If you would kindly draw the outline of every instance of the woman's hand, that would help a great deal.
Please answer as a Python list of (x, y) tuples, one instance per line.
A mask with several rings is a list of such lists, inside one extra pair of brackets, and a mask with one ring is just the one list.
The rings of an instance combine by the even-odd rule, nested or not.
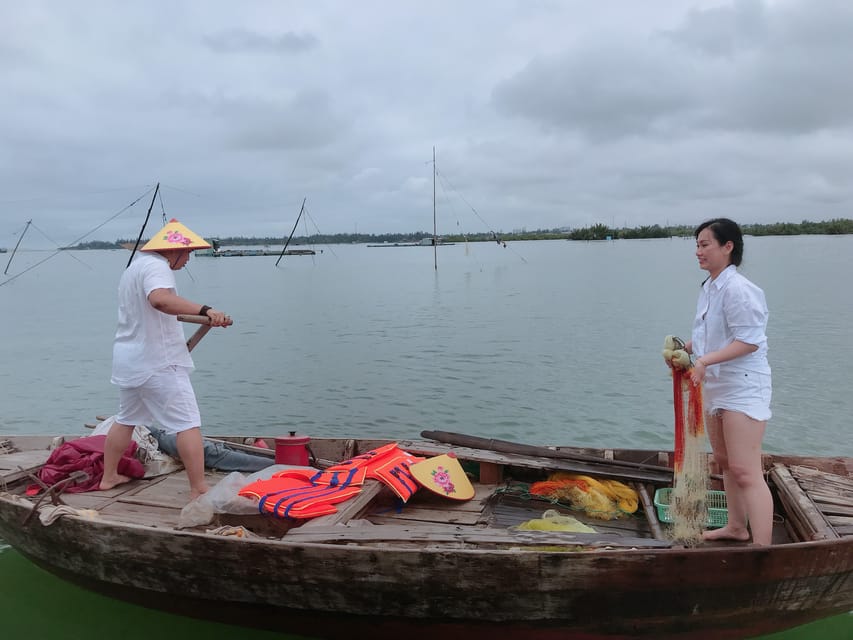
[(690, 374), (691, 380), (695, 387), (698, 385), (704, 380), (706, 372), (706, 366), (702, 358), (698, 358), (694, 363), (693, 367)]

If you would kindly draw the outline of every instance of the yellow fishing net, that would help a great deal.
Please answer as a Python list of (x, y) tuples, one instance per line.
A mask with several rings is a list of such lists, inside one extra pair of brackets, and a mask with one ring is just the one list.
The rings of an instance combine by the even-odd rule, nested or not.
[(557, 471), (546, 480), (532, 484), (529, 493), (569, 504), (574, 508), (583, 511), (591, 517), (603, 520), (609, 520), (628, 516), (637, 510), (639, 501), (637, 492), (630, 487), (616, 480), (604, 479), (596, 479), (589, 476)]

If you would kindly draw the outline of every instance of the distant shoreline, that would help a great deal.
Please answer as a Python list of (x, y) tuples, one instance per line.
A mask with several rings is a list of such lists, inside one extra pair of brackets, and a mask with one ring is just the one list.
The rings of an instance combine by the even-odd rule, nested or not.
[[(542, 229), (531, 231), (494, 232), (471, 234), (441, 234), (442, 243), (495, 242), (502, 244), (517, 241), (542, 240), (619, 240), (682, 237), (692, 238), (695, 227), (686, 225), (668, 226), (653, 225), (634, 228), (612, 228), (601, 223), (587, 227), (572, 229)], [(829, 221), (792, 223), (741, 224), (745, 236), (842, 235), (853, 234), (853, 219), (834, 219)], [(323, 234), (291, 238), (289, 246), (311, 245), (358, 244), (387, 245), (408, 243), (419, 244), (433, 235), (425, 232), (391, 234), (369, 234), (357, 233)], [(214, 240), (222, 247), (255, 246), (283, 246), (288, 239), (282, 237), (219, 237)], [(137, 242), (120, 238), (114, 242), (96, 241), (80, 243), (62, 249), (119, 249), (128, 244), (132, 247)]]

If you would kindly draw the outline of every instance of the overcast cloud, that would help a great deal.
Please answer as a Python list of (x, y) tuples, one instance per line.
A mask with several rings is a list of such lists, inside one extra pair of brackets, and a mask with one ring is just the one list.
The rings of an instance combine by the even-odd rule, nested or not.
[[(439, 233), (608, 225), (695, 224), (710, 216), (726, 215), (744, 223), (851, 218), (853, 142), (853, 5), (843, 0), (646, 1), (498, 0), (239, 2), (224, 1), (76, 2), (30, 0), (0, 3), (0, 163), (0, 246), (11, 246), (29, 218), (56, 243), (136, 237), (152, 193), (122, 215), (109, 219), (160, 182), (164, 211), (204, 236), (287, 236), (305, 197), (312, 232), (404, 232), (432, 229), (432, 148), (437, 148)], [(159, 201), (152, 230), (163, 221)]]

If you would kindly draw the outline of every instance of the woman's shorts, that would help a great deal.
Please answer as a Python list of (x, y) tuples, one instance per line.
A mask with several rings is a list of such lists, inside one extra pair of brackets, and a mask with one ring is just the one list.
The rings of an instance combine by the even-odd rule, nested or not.
[(704, 383), (704, 408), (707, 413), (714, 413), (721, 410), (738, 411), (757, 421), (768, 421), (771, 417), (770, 403), (772, 393), (771, 378), (769, 374), (738, 370), (725, 372), (720, 376), (706, 375)]
[(168, 432), (175, 433), (201, 426), (200, 414), (194, 392), (189, 379), (189, 371), (183, 367), (171, 366), (155, 373), (139, 387), (128, 388), (122, 387), (119, 394), (119, 408), (115, 422), (131, 426), (144, 425), (149, 426), (158, 425)]

